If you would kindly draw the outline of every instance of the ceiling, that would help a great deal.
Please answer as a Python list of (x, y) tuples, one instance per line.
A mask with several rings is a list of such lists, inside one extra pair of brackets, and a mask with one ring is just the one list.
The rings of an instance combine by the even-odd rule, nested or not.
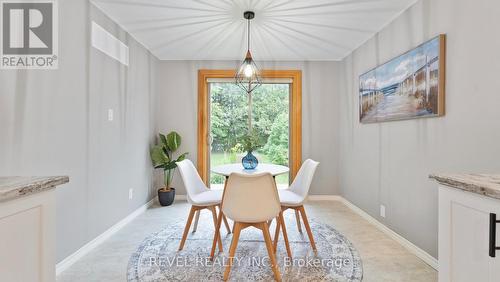
[(93, 0), (91, 1), (161, 60), (239, 60), (244, 57), (246, 49), (246, 20), (242, 17), (245, 10), (252, 10), (257, 14), (251, 24), (251, 49), (254, 59), (263, 61), (292, 60), (341, 60), (415, 2), (414, 0), (196, 0)]

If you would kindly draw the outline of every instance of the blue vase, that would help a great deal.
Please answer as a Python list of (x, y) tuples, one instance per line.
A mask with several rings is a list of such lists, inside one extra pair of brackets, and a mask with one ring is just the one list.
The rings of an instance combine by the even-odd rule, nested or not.
[(248, 151), (246, 155), (242, 158), (242, 164), (245, 170), (246, 169), (254, 169), (257, 167), (258, 163), (258, 162), (257, 158), (253, 155), (251, 151)]

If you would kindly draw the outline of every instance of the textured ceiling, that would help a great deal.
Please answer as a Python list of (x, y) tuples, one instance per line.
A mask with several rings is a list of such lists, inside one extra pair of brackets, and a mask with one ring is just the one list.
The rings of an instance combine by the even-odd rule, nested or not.
[(246, 48), (246, 20), (242, 18), (245, 10), (255, 10), (256, 16), (251, 25), (251, 48), (254, 59), (258, 60), (341, 60), (357, 47), (368, 39), (416, 1), (414, 0), (196, 0), (93, 0), (92, 2), (130, 33), (161, 60), (239, 60), (244, 57)]

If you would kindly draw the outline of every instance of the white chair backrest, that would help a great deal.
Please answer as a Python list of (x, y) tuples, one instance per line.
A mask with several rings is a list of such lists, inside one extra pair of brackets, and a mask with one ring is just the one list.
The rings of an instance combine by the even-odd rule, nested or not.
[(203, 192), (208, 191), (208, 189), (200, 177), (195, 167), (191, 161), (187, 159), (184, 160), (177, 163), (181, 177), (184, 183), (186, 189), (188, 201), (191, 203), (191, 197), (198, 194)]
[(305, 198), (307, 195), (316, 169), (319, 164), (319, 162), (314, 161), (308, 158), (302, 165), (297, 174), (289, 189), (295, 193)]
[(227, 217), (235, 221), (240, 222), (254, 223), (266, 221), (276, 217), (279, 213), (281, 209), (279, 197), (274, 179), (271, 174), (267, 173), (248, 175), (246, 174), (232, 173), (229, 178), (225, 189), (222, 204), (222, 210)]

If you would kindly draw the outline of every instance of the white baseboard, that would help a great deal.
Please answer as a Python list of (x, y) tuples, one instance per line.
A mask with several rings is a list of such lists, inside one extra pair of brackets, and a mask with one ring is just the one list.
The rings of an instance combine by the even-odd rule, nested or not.
[[(337, 195), (309, 195), (307, 199), (307, 200), (312, 201), (340, 201), (344, 200), (341, 196)], [(176, 195), (175, 197), (175, 201), (183, 201), (187, 200), (187, 196), (185, 195)]]
[(187, 196), (185, 195), (175, 195), (175, 201), (183, 201), (187, 200)]
[(308, 201), (342, 201), (343, 199), (341, 196), (337, 195), (309, 195), (307, 198)]
[[(308, 200), (313, 201), (328, 201), (337, 200), (339, 201), (343, 199), (341, 196), (335, 195), (309, 195), (308, 198)], [(187, 196), (185, 195), (175, 195), (175, 201), (183, 201), (187, 200)]]
[(56, 275), (58, 275), (75, 263), (78, 260), (84, 256), (96, 247), (114, 234), (130, 222), (139, 215), (144, 212), (157, 201), (157, 198), (155, 197), (147, 203), (140, 207), (136, 210), (120, 221), (86, 244), (79, 249), (75, 252), (64, 259), (56, 265)]
[(337, 196), (338, 200), (344, 204), (359, 215), (372, 224), (378, 229), (390, 237), (433, 268), (438, 270), (438, 260), (426, 252), (403, 237), (383, 224), (373, 217), (346, 199), (340, 196)]

